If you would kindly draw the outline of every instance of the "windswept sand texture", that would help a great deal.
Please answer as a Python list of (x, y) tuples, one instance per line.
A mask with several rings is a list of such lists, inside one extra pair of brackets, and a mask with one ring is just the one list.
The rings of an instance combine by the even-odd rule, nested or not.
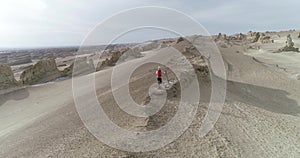
[[(202, 138), (198, 137), (199, 128), (208, 109), (211, 84), (203, 57), (195, 58), (191, 57), (195, 68), (201, 72), (198, 76), (201, 94), (201, 101), (195, 118), (191, 126), (180, 138), (168, 145), (158, 150), (144, 153), (131, 153), (114, 149), (100, 142), (85, 128), (76, 111), (73, 98), (71, 79), (39, 85), (30, 86), (8, 93), (0, 95), (0, 157), (175, 157), (291, 157), (300, 157), (300, 80), (295, 77), (300, 71), (300, 53), (292, 52), (272, 53), (285, 45), (286, 35), (291, 34), (296, 47), (300, 47), (300, 41), (297, 37), (298, 31), (290, 31), (288, 32), (280, 32), (264, 33), (275, 42), (254, 42), (246, 35), (239, 35), (232, 37), (220, 38), (216, 40), (224, 60), (227, 73), (227, 92), (226, 101), (220, 117), (212, 130)], [(113, 98), (110, 87), (113, 67), (109, 67), (95, 73), (96, 94), (108, 116), (121, 127), (132, 130), (140, 131), (157, 129), (173, 117), (177, 109), (178, 96), (180, 96), (180, 92), (175, 92), (160, 112), (149, 118), (137, 118), (129, 115), (119, 108)], [(138, 68), (131, 77), (130, 92), (136, 102), (140, 103), (147, 102), (148, 90), (151, 85), (156, 82), (153, 74), (157, 64), (153, 63)], [(163, 57), (169, 59), (170, 64), (174, 64), (177, 70), (181, 68), (180, 58), (171, 55), (175, 49), (188, 54), (194, 49), (185, 41), (181, 41), (176, 44), (172, 43), (172, 47), (167, 47), (150, 51), (142, 52), (143, 57), (130, 60), (116, 65), (115, 67), (125, 68), (131, 65), (154, 58)], [(90, 96), (82, 91), (84, 97), (89, 105)], [(170, 78), (176, 80), (171, 71)], [(82, 89), (89, 88), (82, 83)]]

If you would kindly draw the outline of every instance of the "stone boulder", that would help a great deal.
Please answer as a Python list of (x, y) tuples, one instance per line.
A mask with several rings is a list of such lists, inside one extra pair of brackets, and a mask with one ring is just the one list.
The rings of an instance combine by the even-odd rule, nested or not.
[(20, 76), (20, 80), (23, 84), (32, 85), (34, 84), (46, 82), (57, 79), (57, 78), (61, 77), (61, 73), (57, 68), (56, 63), (54, 58), (52, 58), (45, 60), (41, 60), (39, 61), (35, 64), (29, 67), (29, 68), (22, 72), (22, 73)]
[(18, 83), (15, 78), (12, 70), (10, 66), (8, 65), (0, 65), (0, 89), (11, 87), (17, 86), (18, 84)]

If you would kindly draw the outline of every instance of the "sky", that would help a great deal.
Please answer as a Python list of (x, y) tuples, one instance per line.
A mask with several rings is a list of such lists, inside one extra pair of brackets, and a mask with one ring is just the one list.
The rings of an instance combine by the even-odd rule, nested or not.
[[(99, 23), (122, 10), (144, 6), (158, 6), (171, 8), (182, 12), (194, 18), (206, 28), (210, 34), (224, 33), (229, 34), (240, 33), (238, 32), (246, 33), (251, 30), (254, 31), (275, 31), (295, 29), (298, 30), (300, 26), (299, 12), (300, 0), (201, 0), (141, 0), (111, 0), (107, 1), (97, 0), (28, 0), (24, 1), (18, 0), (1, 0), (0, 5), (0, 48), (46, 47), (63, 46), (73, 46), (80, 45), (89, 32)], [(156, 39), (175, 35), (159, 30), (144, 29), (134, 32), (119, 40), (119, 42), (139, 42), (151, 39)]]

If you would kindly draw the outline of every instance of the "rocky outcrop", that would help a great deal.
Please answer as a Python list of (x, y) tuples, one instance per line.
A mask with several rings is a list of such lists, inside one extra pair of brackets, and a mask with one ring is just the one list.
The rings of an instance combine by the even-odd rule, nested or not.
[(201, 55), (201, 54), (194, 45), (187, 40), (185, 38), (184, 40), (174, 45), (173, 47), (183, 54), (189, 61), (192, 65), (196, 72), (198, 76), (207, 76), (209, 73), (208, 63), (205, 60), (204, 56)]
[(0, 65), (0, 89), (16, 86), (18, 85), (18, 83), (15, 78), (12, 70), (10, 66), (8, 65)]
[(298, 35), (298, 38), (300, 38), (300, 32)]
[(227, 37), (230, 39), (228, 40), (245, 40), (246, 39), (246, 35), (245, 35), (241, 33), (237, 34)]
[(97, 71), (99, 71), (105, 68), (106, 67), (114, 66), (119, 63), (130, 60), (142, 57), (144, 56), (140, 53), (142, 52), (151, 50), (156, 49), (160, 46), (160, 44), (153, 42), (148, 42), (146, 43), (145, 43), (134, 46), (133, 47), (115, 51), (114, 50), (110, 51), (110, 57), (107, 58), (103, 61), (98, 63), (96, 70)]
[(66, 76), (68, 77), (81, 75), (88, 74), (94, 72), (95, 72), (95, 68), (93, 60), (91, 59), (87, 60), (89, 59), (86, 57), (82, 57), (80, 58), (76, 58), (76, 59), (69, 67), (65, 68), (62, 72), (62, 76)]
[(274, 39), (273, 41), (270, 36), (268, 36), (263, 33), (258, 32), (254, 32), (250, 31), (249, 33), (248, 31), (247, 38), (251, 43), (254, 43), (259, 42), (263, 44), (268, 43), (274, 43)]
[(229, 39), (227, 35), (225, 34), (219, 33), (216, 38), (215, 41), (220, 40), (224, 41), (228, 41)]
[(193, 57), (189, 58), (190, 63), (192, 64), (194, 69), (196, 70), (194, 71), (198, 74), (197, 75), (202, 77), (204, 76), (208, 76), (209, 75), (209, 71), (208, 64), (205, 60), (203, 56), (191, 56)]
[(216, 40), (214, 40), (217, 45), (218, 46), (222, 48), (227, 48), (232, 46), (229, 39), (229, 38), (230, 37), (225, 34), (219, 33), (215, 39)]
[(248, 31), (247, 37), (251, 42), (252, 43), (258, 42), (260, 38), (261, 34), (258, 32), (254, 32), (250, 31), (249, 33)]
[(287, 37), (286, 46), (282, 48), (275, 52), (275, 53), (286, 52), (288, 51), (299, 52), (299, 48), (295, 48), (294, 45), (294, 43), (291, 37), (291, 35), (288, 35)]
[(216, 38), (215, 41), (224, 41), (228, 42), (233, 40), (234, 41), (238, 40), (242, 40), (246, 39), (247, 36), (241, 33), (229, 36), (228, 36), (225, 34), (219, 33)]
[(49, 81), (56, 79), (61, 76), (61, 72), (57, 69), (56, 63), (54, 58), (52, 58), (45, 60), (41, 60), (39, 61), (35, 64), (29, 67), (29, 68), (22, 72), (21, 76), (20, 77), (20, 81), (24, 84), (30, 85), (34, 84), (41, 83)]
[[(142, 57), (144, 56), (140, 53), (146, 51), (153, 49), (151, 48), (153, 47), (149, 48), (148, 49), (147, 44), (145, 47), (138, 45), (136, 46), (134, 46), (134, 47), (119, 51), (121, 52), (119, 59), (116, 61), (119, 63), (130, 60)], [(155, 50), (155, 47), (154, 48)]]
[(113, 51), (111, 57), (109, 58), (107, 58), (103, 61), (98, 63), (96, 70), (97, 71), (99, 71), (105, 68), (106, 67), (111, 66), (115, 66), (115, 65), (118, 61), (121, 56), (122, 56), (124, 52), (120, 51)]
[(259, 39), (260, 42), (264, 44), (267, 43), (274, 43), (274, 39), (273, 41), (270, 36), (261, 36)]

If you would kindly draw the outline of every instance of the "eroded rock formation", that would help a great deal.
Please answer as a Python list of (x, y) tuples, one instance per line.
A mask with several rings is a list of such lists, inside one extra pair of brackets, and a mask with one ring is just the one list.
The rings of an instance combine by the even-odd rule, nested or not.
[(200, 76), (207, 76), (209, 73), (208, 63), (205, 60), (204, 56), (200, 54), (202, 53), (198, 51), (194, 45), (187, 40), (185, 39), (184, 39), (180, 42), (175, 44), (173, 47), (183, 54), (189, 61), (192, 65), (194, 68), (196, 73)]
[(63, 76), (68, 76), (68, 77), (81, 75), (88, 74), (94, 72), (95, 72), (95, 68), (93, 60), (91, 59), (87, 60), (89, 59), (86, 57), (79, 57), (81, 58), (76, 58), (76, 60), (68, 67), (63, 70), (62, 73)]
[(260, 40), (260, 42), (264, 44), (265, 43), (274, 43), (274, 39), (273, 41), (270, 36), (261, 36), (259, 40)]
[(251, 42), (254, 43), (259, 41), (260, 37), (261, 36), (259, 32), (254, 32), (250, 31), (248, 34), (248, 40), (249, 38)]
[(113, 51), (111, 57), (109, 58), (107, 58), (103, 61), (98, 63), (96, 70), (97, 71), (99, 71), (105, 68), (106, 67), (111, 66), (115, 66), (115, 65), (119, 59), (123, 54), (125, 52), (119, 51)]
[(15, 78), (12, 70), (10, 66), (8, 65), (0, 65), (0, 89), (5, 88), (12, 87), (18, 85), (18, 83)]
[(39, 61), (35, 64), (29, 67), (29, 68), (22, 72), (21, 76), (20, 77), (20, 81), (24, 84), (29, 84), (29, 85), (46, 82), (49, 81), (59, 78), (61, 76), (61, 72), (57, 69), (56, 63), (54, 58), (50, 58), (46, 60), (41, 60)]
[(227, 35), (225, 34), (219, 33), (216, 38), (216, 42), (218, 40), (228, 41), (229, 39)]
[(292, 39), (290, 33), (287, 37), (286, 46), (282, 48), (275, 52), (276, 53), (285, 52), (290, 51), (299, 52), (299, 48), (295, 48), (294, 45), (294, 43)]

